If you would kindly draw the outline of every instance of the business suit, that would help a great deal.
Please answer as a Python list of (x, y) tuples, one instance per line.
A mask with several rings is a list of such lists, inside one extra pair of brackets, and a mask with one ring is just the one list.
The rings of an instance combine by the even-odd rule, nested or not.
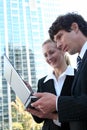
[(70, 97), (62, 97), (60, 96), (58, 100), (58, 108), (59, 112), (58, 113), (60, 122), (61, 121), (68, 121), (70, 122), (71, 130), (87, 130), (87, 49), (83, 57), (82, 62), (80, 65), (79, 69), (76, 74), (74, 80), (73, 84), (72, 85), (72, 92), (71, 90), (72, 96)]
[[(43, 120), (44, 122), (42, 129), (43, 130), (70, 130), (69, 125), (68, 123), (62, 123), (61, 127), (58, 126), (53, 123), (53, 120), (49, 119), (42, 119), (35, 116), (33, 116), (34, 120), (38, 123), (41, 123)], [(46, 77), (43, 78), (38, 81), (38, 92), (48, 92), (52, 93), (56, 95), (56, 92), (54, 87), (54, 83), (53, 79), (51, 79), (47, 81), (44, 83), (44, 81)], [(66, 95), (64, 96), (68, 95), (71, 95), (71, 85), (73, 81), (74, 76), (66, 76), (66, 78), (63, 85), (61, 93), (61, 95)]]

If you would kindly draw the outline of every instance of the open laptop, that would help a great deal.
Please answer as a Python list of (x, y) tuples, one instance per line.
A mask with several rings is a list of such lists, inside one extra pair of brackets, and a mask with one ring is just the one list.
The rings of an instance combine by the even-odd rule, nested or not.
[(29, 107), (31, 102), (31, 97), (35, 99), (35, 98), (33, 95), (32, 97), (33, 91), (30, 85), (28, 85), (28, 88), (26, 85), (19, 74), (17, 73), (16, 69), (15, 69), (6, 55), (4, 55), (4, 76), (7, 81), (14, 91), (19, 98), (22, 102), (24, 104), (25, 108)]

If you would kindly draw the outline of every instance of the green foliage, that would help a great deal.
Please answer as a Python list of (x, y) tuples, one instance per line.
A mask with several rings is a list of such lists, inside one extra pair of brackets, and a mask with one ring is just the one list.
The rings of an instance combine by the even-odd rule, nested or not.
[(23, 127), (21, 123), (15, 122), (16, 123), (12, 123), (12, 126), (13, 130), (23, 130)]
[(11, 105), (12, 107), (12, 123), (13, 121), (12, 126), (12, 130), (41, 130), (42, 126), (43, 123), (39, 124), (36, 123), (33, 119), (31, 115), (31, 114), (24, 110), (24, 106), (21, 102), (18, 97), (16, 97), (16, 101), (14, 103), (13, 101)]

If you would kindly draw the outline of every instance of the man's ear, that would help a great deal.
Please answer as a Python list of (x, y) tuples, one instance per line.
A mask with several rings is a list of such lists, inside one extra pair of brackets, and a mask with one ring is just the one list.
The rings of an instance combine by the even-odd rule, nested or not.
[(78, 32), (79, 28), (78, 24), (74, 22), (73, 24), (72, 22), (71, 29), (73, 30), (77, 32)]

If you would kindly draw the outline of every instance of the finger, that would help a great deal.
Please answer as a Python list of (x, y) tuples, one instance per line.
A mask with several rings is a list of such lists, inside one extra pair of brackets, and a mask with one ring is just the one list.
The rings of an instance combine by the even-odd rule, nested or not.
[(38, 100), (32, 103), (31, 102), (31, 106), (37, 109), (39, 105), (39, 100), (38, 102), (39, 98)]
[(39, 93), (34, 93), (33, 95), (39, 98), (40, 98), (45, 94), (43, 93), (37, 92)]

